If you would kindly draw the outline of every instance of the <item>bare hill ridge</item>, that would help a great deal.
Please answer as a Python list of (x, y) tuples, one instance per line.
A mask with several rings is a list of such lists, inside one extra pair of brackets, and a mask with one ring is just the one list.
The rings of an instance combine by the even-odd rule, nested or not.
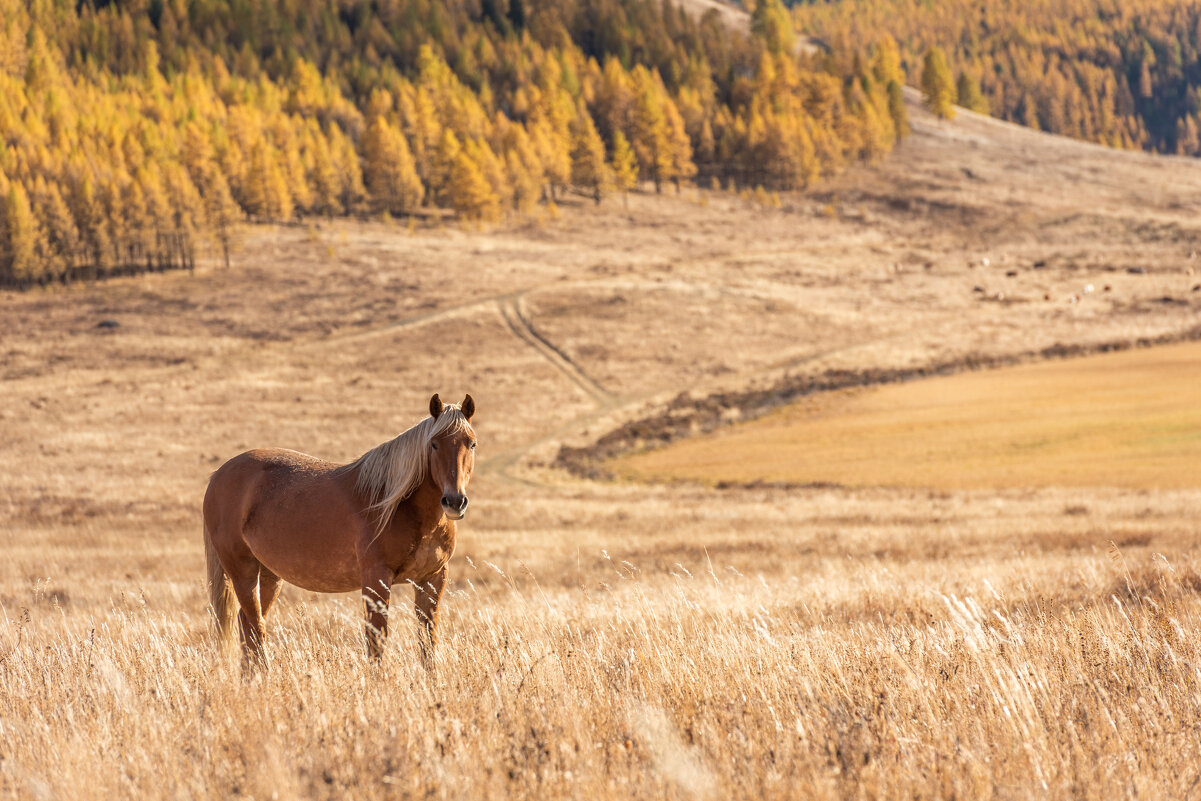
[[(749, 33), (751, 26), (751, 16), (742, 6), (725, 0), (682, 0), (677, 4), (687, 13), (695, 17), (699, 17), (710, 12), (716, 12), (723, 24), (731, 29), (744, 33)], [(802, 35), (796, 35), (796, 51), (801, 52), (814, 52), (825, 47), (810, 37)]]
[(679, 4), (688, 14), (699, 17), (711, 11), (715, 11), (727, 27), (744, 32), (750, 32), (750, 16), (743, 8), (720, 0), (683, 0)]

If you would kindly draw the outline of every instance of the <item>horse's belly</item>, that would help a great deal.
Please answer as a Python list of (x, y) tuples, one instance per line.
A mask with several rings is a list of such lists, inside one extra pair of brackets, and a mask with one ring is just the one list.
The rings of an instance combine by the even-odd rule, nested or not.
[(278, 513), (249, 522), (244, 532), (245, 540), (257, 559), (270, 571), (291, 584), (314, 592), (344, 592), (361, 589), (361, 572), (355, 547), (357, 532), (344, 521), (330, 520), (329, 510), (314, 508), (292, 508), (285, 514)]
[(336, 540), (313, 537), (301, 534), (291, 538), (275, 536), (269, 540), (247, 535), (247, 541), (256, 558), (270, 571), (289, 583), (313, 592), (346, 592), (361, 588), (361, 572), (353, 548), (348, 548)]
[(362, 580), (357, 565), (351, 570), (336, 570), (317, 573), (304, 569), (290, 569), (292, 565), (285, 565), (271, 571), (287, 582), (310, 592), (331, 593), (349, 592), (361, 589)]

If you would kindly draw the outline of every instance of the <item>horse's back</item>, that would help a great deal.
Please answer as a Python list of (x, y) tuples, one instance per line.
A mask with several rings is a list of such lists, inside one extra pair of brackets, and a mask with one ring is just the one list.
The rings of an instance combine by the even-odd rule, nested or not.
[(291, 478), (314, 473), (323, 467), (327, 469), (332, 466), (323, 461), (296, 451), (275, 448), (271, 449), (257, 449), (244, 452), (225, 462), (210, 478), (203, 506), (206, 522), (218, 523), (234, 509), (239, 509), (243, 512), (236, 517), (244, 519), (258, 492)]
[(213, 474), (214, 478), (224, 472), (236, 472), (248, 470), (285, 470), (293, 472), (327, 472), (337, 466), (327, 461), (298, 451), (282, 448), (260, 448), (244, 452), (230, 459)]

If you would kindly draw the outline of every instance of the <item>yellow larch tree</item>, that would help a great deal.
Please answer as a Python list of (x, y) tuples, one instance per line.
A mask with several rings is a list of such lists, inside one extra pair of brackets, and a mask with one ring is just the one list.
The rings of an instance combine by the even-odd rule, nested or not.
[(590, 193), (596, 203), (600, 203), (603, 195), (613, 186), (613, 177), (606, 161), (604, 144), (592, 120), (582, 102), (571, 126), (571, 182)]
[(944, 52), (936, 46), (928, 49), (924, 57), (921, 84), (925, 105), (940, 118), (949, 119), (954, 118), (955, 87), (953, 77)]
[(60, 276), (64, 279), (69, 279), (78, 260), (81, 241), (77, 225), (56, 183), (50, 183), (39, 177), (34, 186), (34, 193), (37, 205), (40, 209), (47, 240), (55, 255), (50, 266), (57, 269)]
[(244, 197), (243, 204), (249, 214), (264, 220), (285, 220), (291, 218), (293, 211), (293, 206), (283, 171), (277, 161), (277, 153), (265, 140), (260, 140), (252, 147), (243, 192)]
[(959, 106), (978, 113), (985, 114), (989, 112), (988, 102), (982, 94), (979, 82), (972, 74), (966, 71), (961, 71), (956, 82), (956, 102)]
[(671, 98), (665, 94), (663, 101), (664, 118), (667, 128), (667, 135), (670, 158), (670, 165), (668, 173), (665, 177), (673, 181), (678, 192), (681, 182), (689, 180), (698, 172), (692, 160), (692, 147), (683, 118)]
[(419, 208), (425, 193), (424, 188), (417, 173), (414, 159), (405, 136), (382, 116), (377, 116), (370, 124), (363, 140), (363, 167), (366, 180), (366, 187), (375, 211), (393, 214), (411, 214)]
[(506, 208), (512, 203), (514, 195), (514, 188), (507, 182), (504, 164), (484, 138), (472, 138), (465, 141), (464, 150), (476, 165), (496, 196), (501, 208)]
[(329, 127), (327, 135), (331, 157), (336, 173), (339, 177), (341, 186), (339, 199), (345, 213), (356, 213), (368, 197), (364, 184), (360, 160), (352, 140), (337, 125)]
[(316, 120), (310, 119), (306, 125), (303, 150), (306, 176), (313, 193), (313, 205), (312, 210), (316, 213), (331, 217), (342, 214), (343, 210), (340, 196), (341, 182), (335, 168), (328, 141)]
[(3, 193), (3, 205), (0, 209), (0, 281), (10, 284), (27, 285), (38, 277), (39, 267), (36, 257), (42, 238), (40, 227), (32, 211), (27, 193), (19, 181), (3, 179), (0, 175), (0, 189)]
[(529, 212), (540, 199), (543, 182), (543, 168), (534, 144), (523, 126), (511, 121), (502, 114), (498, 114), (494, 129), (499, 149), (503, 153), (506, 181), (511, 188), (513, 209), (523, 213)]
[(463, 218), (488, 222), (498, 219), (500, 214), (500, 200), (471, 156), (461, 148), (452, 165), (449, 186), (449, 198), (451, 205)]
[(640, 64), (633, 71), (634, 96), (632, 144), (643, 176), (653, 181), (657, 192), (661, 191), (661, 182), (671, 177), (673, 162), (671, 132), (664, 109), (664, 93), (657, 77)]
[(631, 189), (636, 188), (638, 176), (638, 163), (634, 152), (626, 136), (618, 129), (614, 134), (610, 166), (617, 189), (625, 194)]
[(462, 150), (462, 146), (459, 139), (451, 129), (443, 129), (433, 161), (431, 174), (428, 180), (428, 186), (429, 194), (438, 205), (452, 205), (450, 202), (452, 175), (457, 159)]

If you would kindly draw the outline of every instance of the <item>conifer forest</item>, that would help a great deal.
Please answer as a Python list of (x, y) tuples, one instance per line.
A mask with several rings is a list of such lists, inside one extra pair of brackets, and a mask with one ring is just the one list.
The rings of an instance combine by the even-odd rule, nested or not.
[(449, 214), (483, 223), (526, 213), (571, 191), (596, 199), (644, 181), (656, 191), (685, 180), (791, 190), (808, 185), (852, 161), (887, 153), (905, 129), (898, 50), (889, 38), (837, 53), (798, 47), (787, 11), (775, 0), (757, 8), (749, 35), (729, 31), (713, 11), (697, 18), (672, 5), (628, 0), (503, 0), (343, 2), (339, 0), (133, 0), (111, 3), (0, 0), (0, 132), (0, 284), (19, 286), (193, 266), (199, 248), (228, 262), (232, 230), (242, 221), (289, 221), (308, 216)]

